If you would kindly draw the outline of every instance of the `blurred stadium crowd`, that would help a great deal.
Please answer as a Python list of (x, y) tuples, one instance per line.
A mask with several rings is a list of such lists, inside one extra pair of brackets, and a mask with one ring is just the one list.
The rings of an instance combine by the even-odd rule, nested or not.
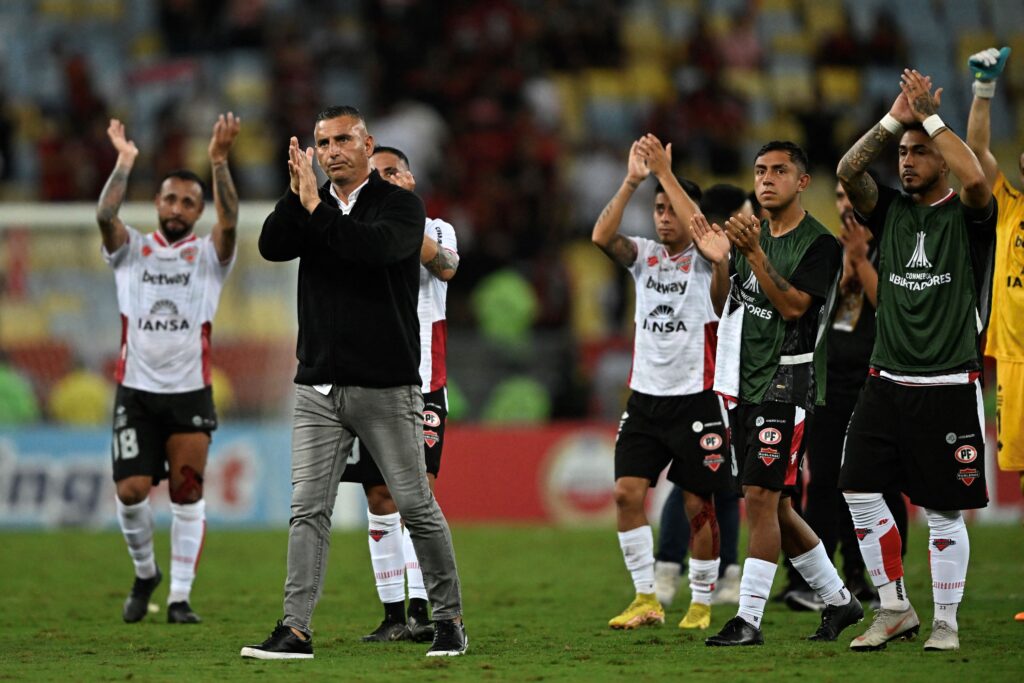
[[(831, 202), (836, 161), (854, 134), (878, 119), (896, 95), (899, 69), (912, 64), (944, 88), (943, 117), (963, 132), (970, 100), (966, 56), (989, 45), (1009, 45), (1024, 55), (1024, 3), (1015, 0), (491, 0), (25, 0), (0, 3), (0, 196), (7, 202), (95, 202), (115, 159), (104, 131), (111, 116), (124, 120), (142, 153), (129, 186), (130, 199), (149, 200), (162, 173), (185, 166), (207, 175), (206, 147), (216, 112), (232, 110), (245, 122), (231, 162), (242, 200), (274, 200), (286, 187), (285, 147), (294, 133), (308, 145), (315, 114), (327, 104), (346, 103), (361, 107), (378, 142), (407, 152), (429, 211), (457, 227), (462, 265), (449, 290), (449, 365), (453, 418), (533, 421), (569, 417), (613, 418), (620, 411), (631, 354), (631, 283), (588, 240), (593, 220), (621, 182), (630, 141), (648, 131), (671, 143), (677, 172), (704, 185), (724, 181), (750, 187), (752, 153), (769, 138), (791, 138), (809, 150), (816, 182), (806, 206), (826, 224), (837, 222)], [(62, 231), (27, 230), (0, 215), (0, 424), (45, 421), (105, 424), (119, 327), (112, 276), (99, 257), (95, 224)], [(244, 216), (238, 271), (227, 287), (214, 330), (215, 395), (226, 418), (285, 416), (294, 364), (294, 275), (259, 259), (253, 241), (263, 216)], [(1024, 70), (1010, 68), (993, 103), (993, 149), (1005, 160), (1024, 146)], [(651, 236), (650, 186), (632, 202), (624, 231)]]

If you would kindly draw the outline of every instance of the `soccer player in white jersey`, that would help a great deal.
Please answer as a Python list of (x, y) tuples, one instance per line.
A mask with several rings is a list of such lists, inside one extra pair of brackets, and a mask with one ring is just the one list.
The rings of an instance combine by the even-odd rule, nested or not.
[[(340, 481), (361, 483), (367, 496), (370, 556), (379, 597), (384, 607), (385, 615), (380, 625), (361, 639), (365, 642), (412, 640), (425, 643), (433, 638), (433, 628), (427, 612), (427, 595), (421, 570), (408, 530), (403, 527), (401, 517), (371, 453), (361, 441), (357, 440)], [(419, 370), (424, 401), (424, 450), (427, 478), (432, 491), (439, 471), (447, 417), (446, 368), (446, 305), (447, 283), (455, 275), (459, 262), (455, 229), (443, 220), (427, 217), (422, 242), (418, 302), (421, 357)], [(394, 147), (376, 146), (371, 159), (372, 167), (385, 179), (410, 191), (416, 186), (407, 155)], [(409, 602), (406, 614), (406, 580)]]
[[(707, 231), (703, 240), (695, 240), (689, 228), (691, 218), (699, 214), (693, 184), (689, 195), (671, 170), (671, 145), (665, 147), (650, 133), (632, 144), (624, 182), (596, 221), (591, 238), (613, 261), (630, 271), (636, 282), (636, 299), (634, 357), (629, 386), (633, 390), (620, 423), (615, 452), (615, 494), (619, 543), (636, 591), (635, 600), (608, 624), (617, 630), (664, 622), (664, 610), (654, 595), (654, 538), (643, 507), (648, 489), (656, 483), (661, 471), (669, 464), (668, 478), (683, 489), (686, 514), (691, 526), (690, 606), (679, 626), (685, 629), (705, 629), (710, 625), (712, 592), (719, 570), (719, 534), (712, 494), (730, 486), (726, 412), (712, 389), (714, 375), (717, 322), (729, 288), (729, 243), (723, 234)], [(651, 174), (658, 180), (653, 215), (658, 241), (618, 234), (625, 207), (639, 185)]]
[(124, 622), (138, 622), (147, 615), (150, 596), (163, 578), (154, 554), (150, 489), (168, 478), (172, 513), (170, 573), (167, 618), (169, 623), (198, 623), (200, 619), (189, 606), (190, 593), (205, 534), (205, 502), (203, 498), (203, 478), (212, 431), (218, 426), (211, 392), (209, 356), (211, 326), (222, 286), (234, 262), (239, 199), (228, 166), (228, 154), (240, 128), (240, 120), (231, 113), (217, 117), (209, 147), (217, 221), (210, 235), (198, 238), (192, 231), (204, 208), (203, 182), (191, 171), (172, 171), (161, 183), (155, 199), (159, 229), (146, 235), (123, 223), (118, 214), (138, 151), (119, 120), (111, 120), (107, 133), (119, 157), (98, 201), (97, 217), (102, 239), (102, 255), (115, 274), (122, 327), (120, 355), (116, 371), (117, 389), (114, 414), (112, 452), (118, 520), (134, 564), (135, 581), (123, 608)]

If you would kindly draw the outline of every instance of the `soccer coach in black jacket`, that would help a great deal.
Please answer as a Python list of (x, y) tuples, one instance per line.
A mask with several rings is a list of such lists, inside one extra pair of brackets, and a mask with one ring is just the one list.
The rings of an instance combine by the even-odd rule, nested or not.
[[(312, 659), (311, 616), (321, 594), (329, 550), (331, 520), (338, 483), (356, 435), (378, 459), (377, 464), (407, 525), (422, 568), (435, 623), (435, 638), (427, 656), (463, 654), (467, 644), (461, 620), (461, 594), (448, 525), (429, 488), (425, 474), (417, 308), (420, 251), (426, 213), (419, 197), (382, 179), (369, 165), (374, 145), (359, 110), (348, 106), (328, 108), (318, 115), (314, 131), (315, 149), (301, 150), (294, 136), (289, 147), (290, 188), (265, 221), (259, 241), (260, 254), (269, 261), (300, 259), (298, 293), (297, 392), (292, 441), (292, 495), (283, 619), (264, 643), (243, 648), (241, 656), (265, 659)], [(312, 166), (313, 153), (330, 180), (318, 189)]]

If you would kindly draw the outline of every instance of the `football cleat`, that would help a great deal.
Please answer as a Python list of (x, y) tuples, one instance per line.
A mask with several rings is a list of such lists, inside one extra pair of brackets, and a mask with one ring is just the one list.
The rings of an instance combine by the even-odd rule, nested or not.
[(789, 608), (794, 611), (809, 611), (820, 612), (825, 609), (825, 604), (821, 597), (813, 590), (808, 589), (806, 590), (793, 590), (787, 591), (784, 595), (784, 601)]
[(610, 620), (608, 624), (611, 628), (627, 630), (634, 629), (644, 625), (651, 625), (664, 623), (665, 615), (664, 610), (654, 594), (642, 594), (638, 593), (632, 603), (620, 614)]
[(673, 562), (656, 561), (654, 568), (654, 588), (657, 599), (665, 608), (671, 605), (678, 590), (682, 568), (681, 564)]
[(813, 635), (809, 636), (807, 640), (820, 641), (835, 641), (844, 629), (861, 621), (864, 614), (862, 605), (857, 598), (851, 595), (849, 603), (842, 605), (826, 605), (823, 611), (819, 627)]
[(459, 656), (464, 654), (468, 647), (468, 640), (463, 623), (457, 623), (453, 620), (438, 620), (434, 622), (435, 628), (434, 637), (431, 647), (426, 653), (427, 657), (442, 656)]
[(731, 564), (726, 567), (723, 574), (716, 583), (712, 593), (711, 602), (712, 605), (726, 604), (738, 604), (739, 600), (740, 580), (740, 566), (736, 564)]
[(704, 644), (709, 647), (716, 646), (751, 646), (764, 644), (763, 634), (760, 629), (750, 624), (741, 617), (737, 616), (727, 622), (719, 633), (706, 639)]
[(191, 624), (201, 623), (201, 619), (191, 608), (187, 600), (168, 604), (167, 619), (168, 623)]
[(267, 660), (283, 660), (314, 659), (311, 636), (304, 639), (297, 637), (290, 627), (283, 625), (282, 621), (278, 621), (277, 625), (269, 637), (262, 644), (243, 647), (240, 652), (241, 657), (245, 658)]
[(390, 621), (385, 619), (374, 631), (361, 637), (362, 642), (389, 642), (410, 640), (411, 636), (407, 624), (400, 622)]
[(922, 648), (926, 651), (954, 651), (959, 650), (959, 642), (958, 631), (954, 630), (946, 621), (938, 620), (933, 621), (932, 633)]
[(906, 611), (899, 611), (881, 608), (875, 612), (874, 620), (866, 632), (855, 638), (850, 644), (850, 649), (857, 651), (870, 651), (884, 649), (890, 640), (909, 640), (914, 638), (920, 629), (920, 621), (912, 605)]
[(128, 623), (134, 623), (142, 620), (148, 612), (150, 597), (162, 580), (162, 574), (157, 566), (156, 575), (147, 579), (143, 579), (136, 576), (130, 593), (123, 606), (123, 620)]
[(711, 618), (711, 609), (710, 605), (691, 602), (686, 614), (679, 624), (679, 629), (706, 629), (710, 626)]
[(425, 619), (412, 614), (407, 617), (407, 626), (411, 640), (418, 642), (429, 642), (433, 640), (434, 634), (434, 625), (429, 619)]

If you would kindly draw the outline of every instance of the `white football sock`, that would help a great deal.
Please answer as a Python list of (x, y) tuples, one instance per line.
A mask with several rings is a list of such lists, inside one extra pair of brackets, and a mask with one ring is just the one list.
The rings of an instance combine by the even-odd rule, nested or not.
[(711, 605), (711, 597), (718, 574), (720, 559), (716, 558), (711, 560), (699, 560), (690, 558), (688, 574), (691, 592), (691, 602), (706, 605)]
[(862, 556), (872, 582), (878, 589), (882, 608), (904, 611), (911, 606), (903, 583), (902, 542), (890, 511), (881, 493), (843, 493), (849, 507)]
[(770, 595), (771, 588), (777, 568), (777, 564), (749, 557), (744, 562), (740, 586), (739, 609), (737, 615), (759, 629), (766, 603)]
[(794, 567), (801, 575), (807, 583), (823, 600), (828, 605), (844, 605), (850, 603), (850, 593), (845, 587), (837, 572), (835, 567), (829, 559), (822, 542), (819, 540), (818, 544), (808, 552), (790, 559)]
[(403, 542), (403, 551), (407, 584), (407, 591), (409, 599), (417, 599), (428, 600), (424, 583), (423, 576), (408, 529), (404, 527), (402, 536)]
[(382, 603), (405, 602), (405, 565), (400, 512), (387, 515), (375, 515), (368, 512), (369, 532), (368, 545), (378, 594)]
[(202, 549), (205, 533), (205, 499), (189, 504), (170, 503), (172, 514), (171, 537), (171, 586), (167, 600), (168, 604), (189, 600), (190, 593)]
[(634, 583), (636, 594), (654, 594), (654, 547), (653, 534), (650, 525), (646, 525), (624, 532), (618, 532), (619, 541), (627, 569), (630, 573)]
[(148, 497), (137, 504), (129, 505), (124, 504), (120, 499), (116, 499), (117, 516), (122, 533), (127, 544), (129, 554), (132, 559), (136, 576), (143, 579), (152, 578), (156, 573), (156, 567), (153, 540), (154, 521), (152, 511)]
[(935, 610), (935, 618), (945, 621), (955, 630), (958, 628), (956, 620), (957, 608), (963, 597), (970, 552), (969, 536), (960, 510), (944, 512), (927, 509), (925, 511), (929, 527), (929, 554)]

